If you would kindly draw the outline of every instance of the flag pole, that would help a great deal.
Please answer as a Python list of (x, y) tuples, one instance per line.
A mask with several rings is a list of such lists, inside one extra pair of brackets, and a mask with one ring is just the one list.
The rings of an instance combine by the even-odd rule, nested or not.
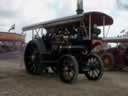
[(10, 31), (15, 29), (15, 24), (14, 24), (9, 28), (8, 32), (12, 32)]

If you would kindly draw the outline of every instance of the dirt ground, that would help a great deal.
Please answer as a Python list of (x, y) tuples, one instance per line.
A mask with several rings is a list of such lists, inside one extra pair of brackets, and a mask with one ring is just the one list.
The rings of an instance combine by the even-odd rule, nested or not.
[(103, 78), (99, 81), (94, 82), (92, 81), (87, 80), (84, 75), (80, 75), (77, 83), (70, 85), (62, 83), (57, 76), (51, 75), (50, 74), (39, 76), (35, 76), (29, 75), (25, 72), (23, 64), (22, 59), (17, 57), (18, 58), (8, 59), (1, 59), (0, 62), (0, 96), (128, 96), (128, 72), (105, 72)]

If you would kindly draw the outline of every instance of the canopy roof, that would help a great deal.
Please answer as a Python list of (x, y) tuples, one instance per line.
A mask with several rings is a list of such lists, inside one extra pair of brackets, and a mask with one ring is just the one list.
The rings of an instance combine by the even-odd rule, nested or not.
[(113, 21), (112, 17), (111, 17), (108, 15), (104, 13), (98, 12), (88, 12), (83, 14), (77, 15), (75, 15), (67, 17), (54, 20), (47, 22), (43, 22), (36, 24), (35, 24), (28, 26), (24, 27), (23, 30), (24, 31), (32, 30), (38, 28), (47, 28), (45, 29), (53, 27), (62, 26), (70, 24), (71, 26), (71, 24), (73, 25), (78, 24), (82, 21), (84, 21), (85, 25), (87, 25), (88, 27), (89, 23), (89, 18), (91, 18), (91, 24), (97, 24), (97, 26), (110, 25), (114, 24), (113, 23)]

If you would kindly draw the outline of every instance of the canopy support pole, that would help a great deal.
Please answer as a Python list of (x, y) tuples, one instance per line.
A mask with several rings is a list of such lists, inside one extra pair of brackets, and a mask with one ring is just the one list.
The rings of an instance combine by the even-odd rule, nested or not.
[(32, 30), (32, 39), (34, 39), (34, 30)]
[(104, 19), (106, 19), (104, 15), (103, 17), (103, 38), (105, 38), (105, 24), (106, 20)]
[(92, 24), (91, 20), (92, 22), (91, 18), (92, 19), (91, 17), (93, 16), (89, 15), (89, 40), (91, 40), (92, 36), (91, 32), (92, 30), (91, 31)]

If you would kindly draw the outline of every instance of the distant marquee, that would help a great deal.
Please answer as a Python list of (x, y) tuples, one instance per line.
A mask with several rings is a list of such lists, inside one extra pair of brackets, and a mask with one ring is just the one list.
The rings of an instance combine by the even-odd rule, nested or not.
[(21, 34), (13, 33), (4, 32), (0, 32), (0, 41), (10, 41), (23, 42), (25, 41), (25, 36)]

